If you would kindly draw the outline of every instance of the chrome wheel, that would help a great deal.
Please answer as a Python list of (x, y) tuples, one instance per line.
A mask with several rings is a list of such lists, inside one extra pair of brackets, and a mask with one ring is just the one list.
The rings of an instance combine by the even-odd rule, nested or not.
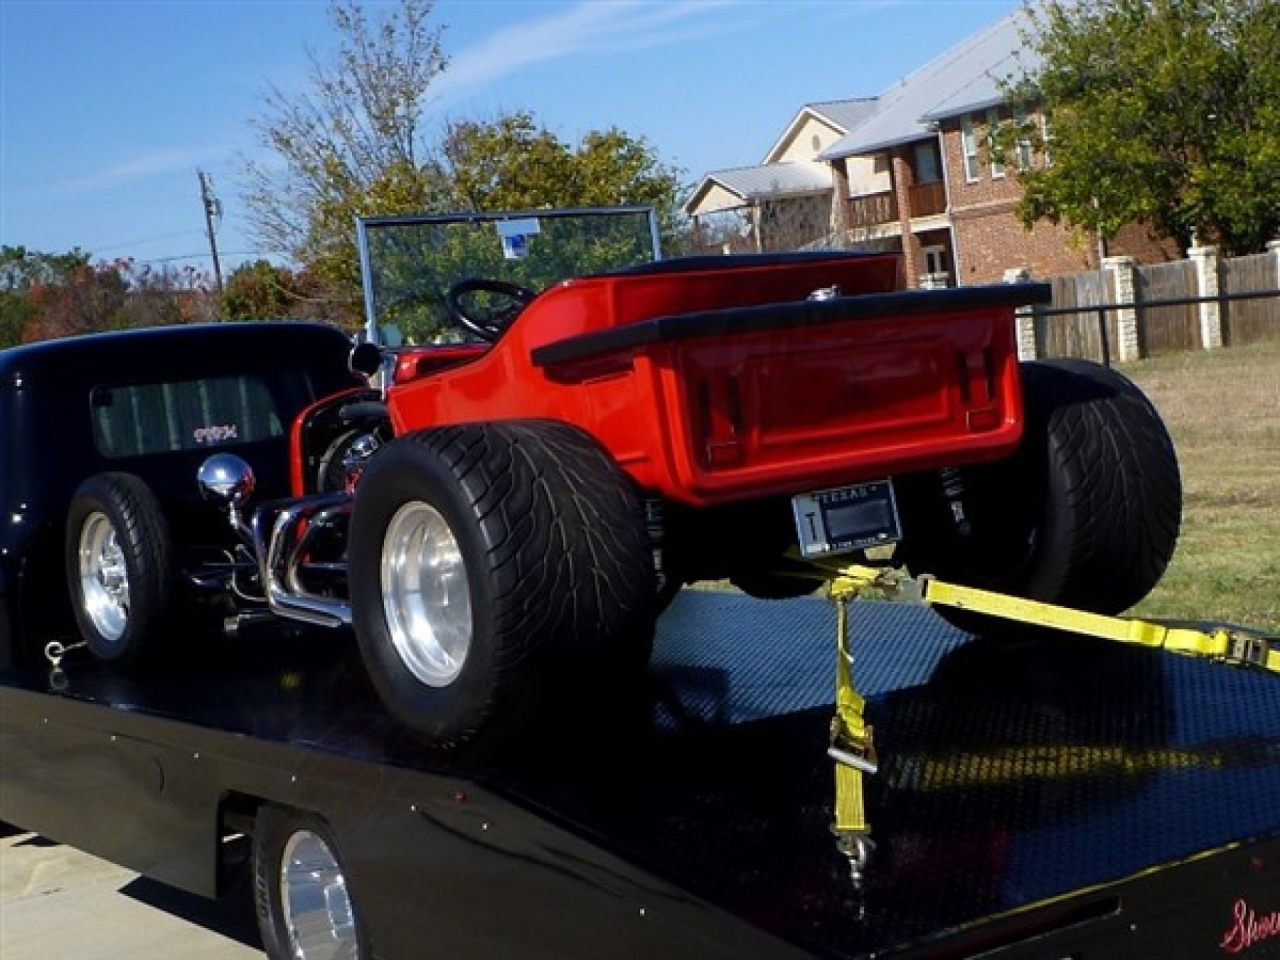
[(471, 599), (465, 563), (458, 543), (443, 516), (436, 509), (423, 501), (412, 501), (401, 506), (388, 523), (381, 552), (380, 581), (387, 628), (394, 650), (407, 669), (422, 683), (432, 687), (444, 687), (455, 681), (463, 669), (472, 643)]
[(354, 911), (341, 868), (332, 850), (319, 835), (308, 830), (299, 830), (290, 835), (284, 847), (280, 865), (280, 899), (290, 955), (297, 960), (355, 960), (361, 955)]
[(122, 636), (128, 624), (130, 601), (128, 574), (124, 554), (115, 527), (105, 514), (95, 512), (86, 519), (81, 529), (78, 552), (78, 564), (81, 593), (85, 614), (101, 636), (108, 641), (116, 641)]

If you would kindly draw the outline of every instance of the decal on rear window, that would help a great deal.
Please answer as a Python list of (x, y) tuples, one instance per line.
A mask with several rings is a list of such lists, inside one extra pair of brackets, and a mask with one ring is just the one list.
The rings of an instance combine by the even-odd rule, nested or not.
[(194, 439), (197, 444), (214, 444), (229, 441), (234, 441), (238, 439), (238, 433), (236, 424), (221, 424), (196, 428), (193, 434)]

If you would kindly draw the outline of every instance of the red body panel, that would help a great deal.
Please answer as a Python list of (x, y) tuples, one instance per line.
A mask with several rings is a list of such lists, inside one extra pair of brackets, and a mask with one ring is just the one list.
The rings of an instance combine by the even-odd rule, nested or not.
[[(816, 290), (837, 285), (842, 297), (891, 292), (899, 285), (897, 256), (763, 263), (733, 270), (708, 269), (626, 274), (566, 281), (535, 299), (494, 347), (476, 360), (394, 386), (387, 397), (397, 435), (443, 424), (525, 418), (549, 418), (577, 424), (597, 438), (640, 485), (683, 503), (704, 506), (801, 491), (1009, 455), (1021, 437), (1022, 414), (1010, 306), (972, 307), (901, 317), (885, 315), (789, 324), (733, 331), (733, 310), (782, 303), (794, 308)], [(678, 338), (656, 339), (591, 352), (589, 356), (537, 365), (534, 350), (594, 332), (708, 311), (707, 335), (699, 334), (702, 317), (689, 318)]]
[(406, 348), (398, 353), (392, 381), (397, 384), (408, 382), (473, 360), (487, 352), (489, 346), (482, 344), (453, 344), (439, 346)]

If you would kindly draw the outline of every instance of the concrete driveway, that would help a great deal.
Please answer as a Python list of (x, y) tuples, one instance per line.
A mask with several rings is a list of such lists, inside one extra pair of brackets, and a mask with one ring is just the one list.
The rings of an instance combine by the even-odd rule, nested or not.
[(195, 960), (245, 960), (263, 957), (248, 896), (226, 903), (214, 902), (156, 883), (108, 862), (29, 833), (10, 833), (0, 838), (0, 957), (9, 960), (168, 960), (179, 957)]

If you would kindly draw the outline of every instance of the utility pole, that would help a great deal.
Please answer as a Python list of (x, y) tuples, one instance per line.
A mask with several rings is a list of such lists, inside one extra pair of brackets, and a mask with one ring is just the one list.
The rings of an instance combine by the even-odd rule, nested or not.
[(221, 203), (213, 193), (211, 177), (203, 172), (198, 170), (202, 204), (204, 209), (206, 224), (206, 230), (210, 247), (216, 287), (220, 297), (223, 291), (223, 284), (214, 223), (216, 218), (219, 223), (222, 215), (222, 208)]

